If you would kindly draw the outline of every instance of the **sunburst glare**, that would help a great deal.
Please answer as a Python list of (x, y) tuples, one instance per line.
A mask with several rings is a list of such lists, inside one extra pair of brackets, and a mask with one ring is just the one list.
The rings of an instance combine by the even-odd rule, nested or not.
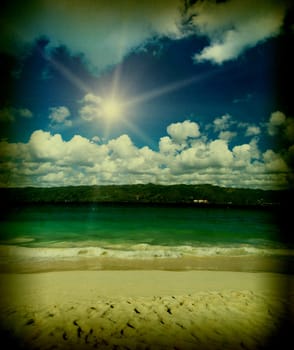
[(131, 117), (135, 112), (137, 106), (143, 103), (159, 97), (160, 96), (174, 92), (183, 88), (189, 85), (199, 83), (211, 78), (217, 74), (220, 70), (216, 69), (181, 80), (175, 81), (163, 86), (161, 86), (135, 96), (127, 96), (126, 93), (128, 89), (124, 83), (124, 95), (123, 99), (119, 93), (121, 89), (121, 66), (114, 73), (113, 80), (108, 93), (104, 92), (104, 96), (110, 96), (103, 98), (100, 105), (101, 111), (101, 115), (105, 126), (103, 138), (108, 139), (114, 126), (118, 123), (123, 124), (142, 140), (146, 141), (150, 144), (155, 143), (149, 137), (132, 122)]
[(110, 122), (119, 119), (124, 113), (124, 109), (123, 105), (118, 99), (114, 98), (109, 98), (111, 99), (106, 99), (102, 101), (102, 112), (103, 118), (105, 118)]

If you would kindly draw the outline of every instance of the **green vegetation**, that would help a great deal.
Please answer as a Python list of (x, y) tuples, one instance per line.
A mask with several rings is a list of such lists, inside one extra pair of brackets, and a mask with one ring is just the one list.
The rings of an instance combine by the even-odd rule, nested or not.
[(169, 185), (169, 186), (149, 184), (143, 185), (118, 185), (96, 186), (83, 186), (44, 188), (25, 187), (27, 188), (1, 188), (0, 191), (2, 206), (12, 204), (38, 204), (45, 203), (49, 204), (74, 203), (110, 203), (153, 204), (200, 205), (265, 206), (273, 206), (285, 202), (289, 196), (288, 191), (267, 191), (256, 189), (249, 189), (227, 188), (209, 185)]

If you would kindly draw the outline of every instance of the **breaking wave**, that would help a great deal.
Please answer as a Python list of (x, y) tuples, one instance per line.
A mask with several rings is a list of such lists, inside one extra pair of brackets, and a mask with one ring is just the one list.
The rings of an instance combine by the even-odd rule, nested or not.
[(90, 245), (94, 242), (71, 242), (52, 242), (45, 247), (36, 246), (4, 245), (0, 245), (0, 257), (1, 261), (10, 259), (23, 260), (71, 260), (93, 258), (141, 259), (162, 259), (166, 258), (175, 259), (183, 257), (204, 257), (225, 256), (229, 257), (238, 256), (294, 256), (294, 251), (285, 247), (280, 247), (276, 248), (270, 247), (254, 247), (250, 245), (220, 246), (192, 246), (188, 245), (174, 246), (152, 245), (144, 243), (140, 244), (110, 244)]

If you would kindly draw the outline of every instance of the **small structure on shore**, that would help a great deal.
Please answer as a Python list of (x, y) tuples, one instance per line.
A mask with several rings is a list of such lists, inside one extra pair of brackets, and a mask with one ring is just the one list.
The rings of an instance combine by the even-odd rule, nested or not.
[(194, 198), (193, 203), (200, 204), (207, 204), (210, 202), (206, 199), (195, 199)]

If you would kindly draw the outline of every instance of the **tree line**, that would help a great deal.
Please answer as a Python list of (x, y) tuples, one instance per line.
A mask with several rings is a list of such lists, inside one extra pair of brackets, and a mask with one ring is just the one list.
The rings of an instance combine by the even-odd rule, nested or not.
[(79, 186), (57, 187), (44, 188), (40, 187), (10, 188), (1, 188), (0, 191), (2, 206), (8, 204), (37, 204), (90, 203), (155, 204), (195, 205), (260, 206), (274, 206), (287, 202), (291, 195), (287, 190), (271, 190), (232, 188), (228, 188), (210, 185), (183, 185), (185, 184), (174, 185), (139, 184), (141, 185), (116, 185), (94, 186)]

